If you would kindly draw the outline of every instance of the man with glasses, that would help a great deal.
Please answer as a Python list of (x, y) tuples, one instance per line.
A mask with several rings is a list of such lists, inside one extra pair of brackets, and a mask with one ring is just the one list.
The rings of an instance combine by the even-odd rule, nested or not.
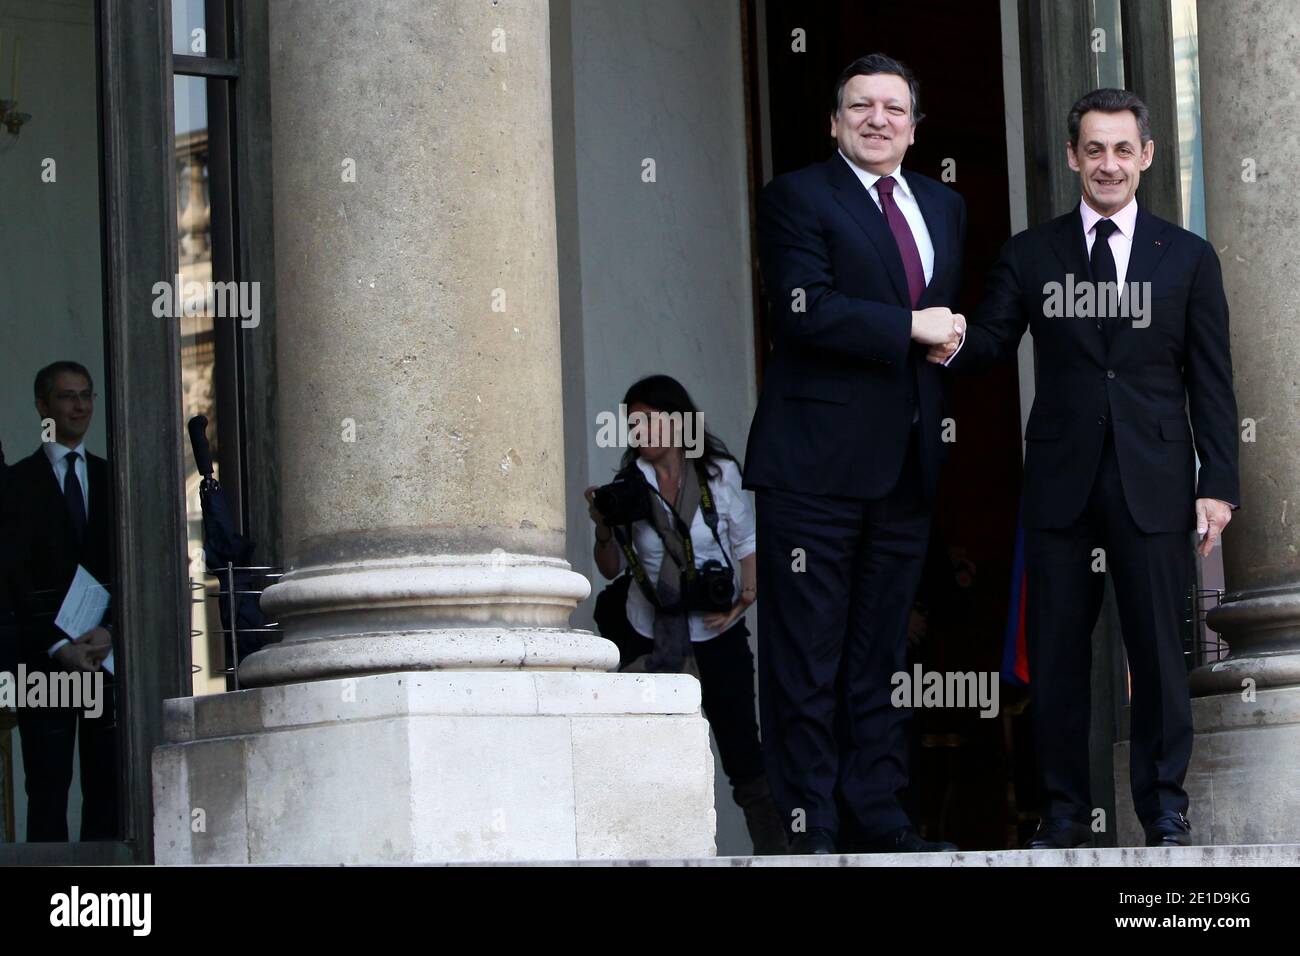
[[(55, 676), (99, 671), (112, 646), (107, 621), (75, 637), (59, 631), (54, 622), (79, 566), (85, 568), (98, 582), (111, 587), (113, 575), (108, 462), (84, 448), (93, 415), (95, 397), (90, 372), (77, 362), (60, 361), (43, 368), (34, 379), (35, 405), (40, 417), (42, 446), (30, 456), (13, 464), (7, 472), (0, 515), (8, 565), (6, 586), (18, 617), (18, 656), (28, 675), (46, 673), (49, 687), (56, 686)], [(81, 841), (113, 839), (117, 829), (116, 745), (112, 677), (105, 672), (103, 696), (91, 717), (85, 707), (27, 706), (19, 709), (19, 729), (28, 802), (26, 838), (28, 842), (62, 842), (68, 840), (67, 809), (74, 749), (80, 733)]]

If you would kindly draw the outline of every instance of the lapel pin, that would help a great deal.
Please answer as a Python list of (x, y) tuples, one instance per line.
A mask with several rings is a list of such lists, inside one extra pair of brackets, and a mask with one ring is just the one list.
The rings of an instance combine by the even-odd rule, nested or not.
[(1155, 240), (1154, 243), (1155, 246), (1161, 246), (1162, 244), (1163, 243), (1159, 240)]

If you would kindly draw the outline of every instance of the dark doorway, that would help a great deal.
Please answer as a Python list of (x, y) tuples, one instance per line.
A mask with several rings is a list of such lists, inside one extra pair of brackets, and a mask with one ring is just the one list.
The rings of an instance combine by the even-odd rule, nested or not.
[[(875, 0), (871, 2), (817, 3), (768, 0), (765, 5), (768, 135), (773, 176), (828, 158), (835, 146), (828, 130), (832, 90), (842, 67), (861, 54), (882, 51), (908, 64), (918, 76), (924, 117), (903, 166), (938, 180), (950, 168), (949, 184), (967, 201), (968, 229), (960, 309), (968, 316), (977, 304), (985, 276), (1010, 232), (1006, 131), (1004, 117), (1002, 46), (998, 0)], [(949, 395), (957, 434), (935, 506), (930, 568), (923, 589), (928, 619), (916, 656), (926, 671), (998, 673), (1007, 618), (1019, 497), (1021, 454), (1018, 376), (1014, 365), (1004, 365), (976, 378), (954, 379)], [(1013, 688), (1001, 686), (999, 717), (980, 719), (977, 709), (925, 709), (916, 711), (912, 793), (914, 814), (925, 832), (969, 848), (997, 849), (1018, 844), (1022, 808), (1017, 805), (1015, 779), (1027, 779), (1028, 748), (1011, 743), (1020, 736), (1022, 701)], [(759, 323), (759, 375), (768, 343)]]

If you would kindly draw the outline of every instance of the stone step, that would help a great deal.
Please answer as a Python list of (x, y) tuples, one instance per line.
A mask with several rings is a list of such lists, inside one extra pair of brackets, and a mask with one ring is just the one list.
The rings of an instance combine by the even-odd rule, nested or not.
[(704, 867), (1010, 867), (1197, 867), (1300, 866), (1300, 844), (1275, 845), (1201, 846), (1162, 848), (1129, 847), (1051, 851), (1047, 850), (968, 851), (922, 854), (899, 854), (895, 853), (768, 857), (726, 857), (683, 859), (598, 860), (499, 863), (491, 865), (529, 866)]

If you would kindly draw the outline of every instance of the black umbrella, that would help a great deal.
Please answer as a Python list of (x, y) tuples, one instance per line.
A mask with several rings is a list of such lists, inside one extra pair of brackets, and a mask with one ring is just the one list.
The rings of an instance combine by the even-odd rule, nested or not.
[(221, 484), (213, 476), (212, 460), (206, 433), (208, 422), (206, 416), (198, 415), (189, 420), (188, 430), (197, 468), (202, 477), (199, 490), (203, 524), (204, 556), (208, 573), (217, 576), (221, 582), (219, 609), (223, 632), (227, 637), (227, 651), (230, 647), (229, 637), (233, 632), (237, 663), (270, 642), (269, 635), (278, 630), (272, 625), (268, 625), (260, 609), (260, 589), (254, 585), (268, 576), (271, 569), (253, 566), (254, 541), (238, 532)]

